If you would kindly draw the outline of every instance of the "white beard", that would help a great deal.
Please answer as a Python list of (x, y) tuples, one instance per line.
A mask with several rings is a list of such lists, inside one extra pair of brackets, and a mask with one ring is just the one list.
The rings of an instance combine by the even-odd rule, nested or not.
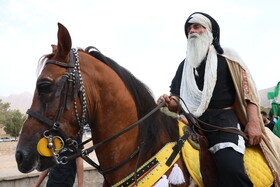
[[(186, 104), (187, 108), (184, 106), (184, 102), (182, 105), (185, 111), (188, 111), (197, 117), (201, 116), (205, 111), (208, 107), (210, 101), (212, 97), (213, 91), (215, 87), (217, 78), (217, 53), (212, 43), (212, 34), (207, 34), (207, 30), (196, 38), (192, 38), (193, 35), (189, 35), (190, 42), (190, 47), (187, 52), (187, 56), (184, 63), (180, 92), (180, 95)], [(199, 89), (196, 83), (195, 76), (198, 76), (197, 72), (195, 72), (195, 75), (193, 70), (199, 66), (202, 61), (207, 55), (206, 61), (203, 90)], [(189, 53), (192, 56), (188, 56)]]
[(211, 32), (210, 32), (206, 29), (204, 33), (201, 34), (193, 33), (188, 36), (187, 49), (187, 60), (191, 67), (195, 68), (199, 67), (199, 66), (207, 54), (212, 41), (213, 41), (213, 37)]

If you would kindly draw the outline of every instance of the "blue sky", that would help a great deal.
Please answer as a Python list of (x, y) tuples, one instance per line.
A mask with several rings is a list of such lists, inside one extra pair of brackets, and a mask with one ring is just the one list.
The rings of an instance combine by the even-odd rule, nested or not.
[(30, 0), (10, 0), (0, 2), (0, 48), (1, 52), (0, 69), (0, 96), (7, 96), (11, 94), (16, 94), (26, 91), (33, 93), (36, 80), (36, 69), (39, 58), (43, 55), (51, 52), (51, 44), (56, 44), (57, 22), (61, 23), (67, 27), (72, 38), (73, 47), (80, 47), (95, 46), (102, 52), (129, 70), (149, 87), (154, 94), (155, 98), (164, 93), (169, 93), (169, 86), (179, 63), (184, 59), (186, 50), (186, 40), (184, 32), (184, 24), (187, 17), (195, 11), (201, 11), (209, 14), (217, 20), (221, 29), (221, 46), (235, 49), (243, 59), (250, 70), (258, 89), (262, 89), (274, 86), (280, 81), (280, 65), (278, 61), (280, 57), (279, 47), (280, 39), (279, 12), (280, 3), (276, 0), (265, 1), (261, 0), (202, 0), (198, 1), (180, 0), (143, 0), (139, 1), (133, 0), (104, 0), (100, 1), (94, 0), (83, 0), (79, 1), (69, 0), (50, 0), (46, 1)]

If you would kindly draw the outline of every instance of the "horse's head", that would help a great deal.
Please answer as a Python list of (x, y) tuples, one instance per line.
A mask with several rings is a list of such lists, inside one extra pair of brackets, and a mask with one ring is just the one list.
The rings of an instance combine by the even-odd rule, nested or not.
[[(57, 152), (55, 147), (63, 143), (64, 145), (71, 144), (73, 139), (76, 137), (80, 128), (80, 121), (84, 118), (85, 112), (83, 106), (77, 97), (80, 93), (81, 87), (79, 74), (72, 73), (75, 71), (79, 71), (75, 65), (76, 61), (75, 51), (72, 53), (71, 46), (71, 38), (66, 28), (59, 23), (58, 26), (58, 46), (53, 45), (53, 53), (47, 56), (46, 57), (46, 62), (37, 80), (36, 87), (31, 107), (28, 111), (29, 116), (23, 125), (16, 152), (16, 159), (19, 171), (26, 173), (36, 169), (41, 171), (50, 167), (55, 164), (54, 156)], [(58, 141), (58, 145), (53, 145), (54, 149), (50, 149), (52, 140), (55, 136)], [(47, 155), (43, 152), (53, 150), (55, 154)], [(85, 102), (85, 98), (80, 99)], [(46, 141), (40, 141), (42, 138)]]

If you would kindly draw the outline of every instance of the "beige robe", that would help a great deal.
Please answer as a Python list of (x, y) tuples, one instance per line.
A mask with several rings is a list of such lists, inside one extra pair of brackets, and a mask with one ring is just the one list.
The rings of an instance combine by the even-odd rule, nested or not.
[(246, 67), (243, 67), (238, 63), (227, 58), (226, 58), (233, 80), (235, 86), (236, 92), (236, 99), (234, 108), (237, 115), (241, 124), (244, 126), (247, 124), (247, 119), (248, 119), (246, 111), (247, 101), (249, 101), (254, 104), (258, 106), (260, 126), (263, 134), (262, 139), (260, 146), (271, 169), (275, 180), (275, 187), (280, 187), (280, 139), (268, 130), (267, 132), (263, 123), (260, 111), (259, 98), (258, 93), (255, 87), (255, 85), (251, 77), (249, 72)]

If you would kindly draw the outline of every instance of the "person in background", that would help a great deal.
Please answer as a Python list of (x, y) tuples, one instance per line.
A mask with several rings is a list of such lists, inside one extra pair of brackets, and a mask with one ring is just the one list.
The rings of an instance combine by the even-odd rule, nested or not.
[(269, 120), (268, 114), (264, 111), (261, 111), (263, 121), (265, 126), (269, 128), (272, 132), (275, 124), (276, 123), (272, 120)]
[(276, 101), (275, 100), (272, 102), (272, 106), (270, 111), (269, 114), (270, 119), (274, 121), (276, 124), (278, 120), (278, 119), (280, 116), (280, 104)]
[[(171, 83), (170, 95), (164, 94), (157, 99), (158, 104), (165, 100), (164, 107), (168, 107), (171, 112), (182, 113), (178, 105), (174, 100), (180, 101), (181, 97), (184, 101), (189, 110), (181, 103), (184, 110), (189, 112), (202, 121), (221, 127), (234, 127), (245, 131), (248, 137), (247, 145), (251, 146), (263, 143), (261, 147), (269, 151), (269, 141), (262, 141), (262, 138), (270, 138), (266, 136), (264, 125), (261, 119), (259, 101), (258, 95), (252, 78), (247, 67), (235, 51), (227, 48), (222, 48), (220, 44), (220, 31), (218, 23), (210, 15), (200, 12), (195, 12), (189, 16), (186, 21), (184, 30), (187, 38), (187, 47), (186, 58), (181, 62)], [(205, 133), (209, 146), (209, 150), (212, 154), (217, 167), (218, 183), (219, 187), (225, 186), (230, 187), (243, 186), (254, 186), (245, 172), (243, 160), (246, 145), (243, 137), (236, 134), (219, 131)], [(273, 154), (274, 150), (268, 154), (274, 165), (272, 166), (274, 173), (279, 173), (274, 176), (279, 186), (280, 182), (279, 176), (280, 171), (279, 164), (280, 162), (278, 153)]]
[[(73, 187), (75, 181), (76, 175), (77, 173), (77, 177), (78, 187), (83, 187), (83, 170), (84, 172), (83, 164), (83, 160), (80, 156), (74, 160), (70, 160), (68, 163), (64, 164), (58, 164), (54, 166), (55, 167), (43, 171), (35, 182), (33, 186), (34, 187), (39, 187), (44, 179), (49, 173), (48, 180), (46, 186), (47, 187)], [(61, 156), (68, 156), (72, 154), (70, 153), (73, 153), (68, 150), (67, 150), (63, 152), (62, 151)], [(78, 135), (77, 140), (78, 144), (82, 142), (82, 135)]]

